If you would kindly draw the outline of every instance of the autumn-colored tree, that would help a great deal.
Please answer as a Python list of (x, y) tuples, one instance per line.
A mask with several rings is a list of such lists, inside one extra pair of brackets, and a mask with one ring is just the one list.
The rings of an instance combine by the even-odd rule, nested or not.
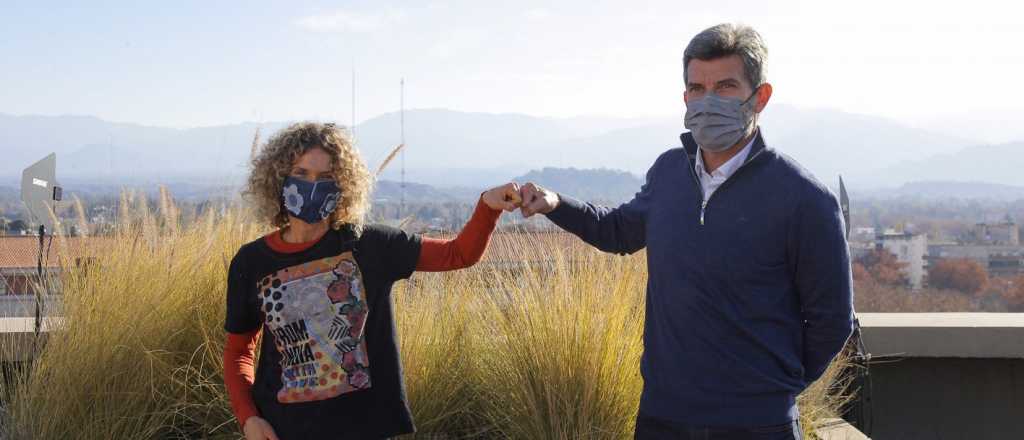
[(895, 286), (885, 286), (877, 284), (870, 284), (862, 285), (858, 284), (855, 295), (855, 309), (859, 312), (914, 313), (979, 312), (995, 311), (984, 308), (984, 303), (976, 296), (966, 295), (956, 291), (927, 288), (919, 291), (912, 291), (908, 288)]
[(928, 267), (928, 277), (929, 285), (934, 288), (956, 290), (964, 293), (975, 294), (983, 291), (990, 283), (986, 269), (977, 262), (969, 259), (941, 259)]
[(865, 271), (861, 275), (863, 279), (865, 273), (870, 276), (872, 280), (882, 285), (893, 286), (906, 286), (909, 281), (908, 277), (904, 270), (907, 264), (899, 262), (896, 256), (885, 249), (875, 249), (858, 258), (853, 268), (856, 281), (857, 277), (857, 264)]
[(859, 262), (852, 262), (852, 273), (854, 282), (856, 286), (861, 286), (872, 285), (876, 283), (876, 281), (871, 273)]
[(999, 292), (1006, 302), (1007, 306), (1013, 311), (1024, 311), (1024, 275), (1018, 275), (1006, 281), (1003, 285)]

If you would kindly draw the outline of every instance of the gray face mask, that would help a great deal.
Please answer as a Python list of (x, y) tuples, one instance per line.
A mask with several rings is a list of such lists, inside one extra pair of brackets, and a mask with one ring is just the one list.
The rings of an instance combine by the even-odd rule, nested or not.
[(721, 152), (735, 145), (741, 140), (752, 132), (754, 115), (754, 102), (752, 98), (758, 93), (756, 88), (753, 94), (745, 100), (723, 97), (713, 93), (708, 94), (702, 98), (688, 103), (684, 122), (684, 126), (691, 131), (698, 145), (705, 150), (713, 152)]

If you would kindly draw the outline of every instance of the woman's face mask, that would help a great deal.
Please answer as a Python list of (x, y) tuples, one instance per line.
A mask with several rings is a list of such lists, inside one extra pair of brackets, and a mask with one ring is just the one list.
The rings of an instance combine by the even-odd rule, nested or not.
[(754, 109), (756, 102), (753, 98), (758, 94), (756, 89), (746, 100), (730, 97), (723, 97), (713, 93), (709, 93), (702, 98), (688, 102), (684, 122), (684, 126), (691, 131), (698, 145), (705, 150), (713, 152), (722, 152), (735, 145), (752, 131), (755, 113)]
[(333, 179), (318, 180), (313, 182), (288, 175), (284, 182), (282, 196), (284, 207), (291, 215), (309, 224), (315, 224), (329, 217), (335, 210), (340, 199), (341, 192)]

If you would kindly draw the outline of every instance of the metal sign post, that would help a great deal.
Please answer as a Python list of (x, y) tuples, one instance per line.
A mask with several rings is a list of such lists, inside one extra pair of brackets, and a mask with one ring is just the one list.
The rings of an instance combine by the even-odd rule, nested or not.
[[(870, 435), (872, 422), (871, 403), (871, 379), (869, 371), (871, 356), (864, 344), (862, 330), (855, 312), (853, 332), (844, 350), (848, 352), (853, 365), (841, 373), (840, 378), (854, 376), (847, 387), (857, 393), (854, 399), (843, 406), (841, 415), (845, 420), (866, 435)], [(851, 229), (850, 206), (849, 199), (845, 185), (840, 175), (840, 205), (845, 225), (845, 234), (848, 243)]]
[(48, 291), (48, 283), (44, 274), (44, 248), (45, 240), (48, 230), (52, 241), (53, 235), (56, 231), (56, 203), (62, 199), (62, 190), (56, 179), (56, 155), (52, 153), (41, 160), (30, 166), (23, 171), (21, 186), (22, 199), (27, 208), (31, 221), (39, 224), (39, 250), (37, 266), (38, 282), (35, 289), (35, 338), (33, 346), (33, 358), (38, 347), (39, 336), (42, 329), (44, 291)]

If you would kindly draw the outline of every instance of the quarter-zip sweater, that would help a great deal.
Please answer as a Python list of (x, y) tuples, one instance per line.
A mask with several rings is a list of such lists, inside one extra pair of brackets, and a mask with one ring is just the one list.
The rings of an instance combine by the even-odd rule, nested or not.
[(646, 248), (648, 268), (644, 349), (640, 367), (644, 380), (639, 414), (684, 425), (703, 427), (755, 427), (787, 423), (797, 418), (796, 396), (820, 376), (851, 334), (853, 324), (851, 268), (842, 215), (836, 196), (792, 159), (766, 146), (759, 129), (746, 161), (706, 201), (694, 168), (698, 148), (690, 132), (681, 136), (682, 146), (663, 153), (648, 171), (645, 183), (634, 199), (614, 209), (584, 203), (562, 194), (558, 207), (546, 216), (553, 222), (603, 251), (626, 254)]

